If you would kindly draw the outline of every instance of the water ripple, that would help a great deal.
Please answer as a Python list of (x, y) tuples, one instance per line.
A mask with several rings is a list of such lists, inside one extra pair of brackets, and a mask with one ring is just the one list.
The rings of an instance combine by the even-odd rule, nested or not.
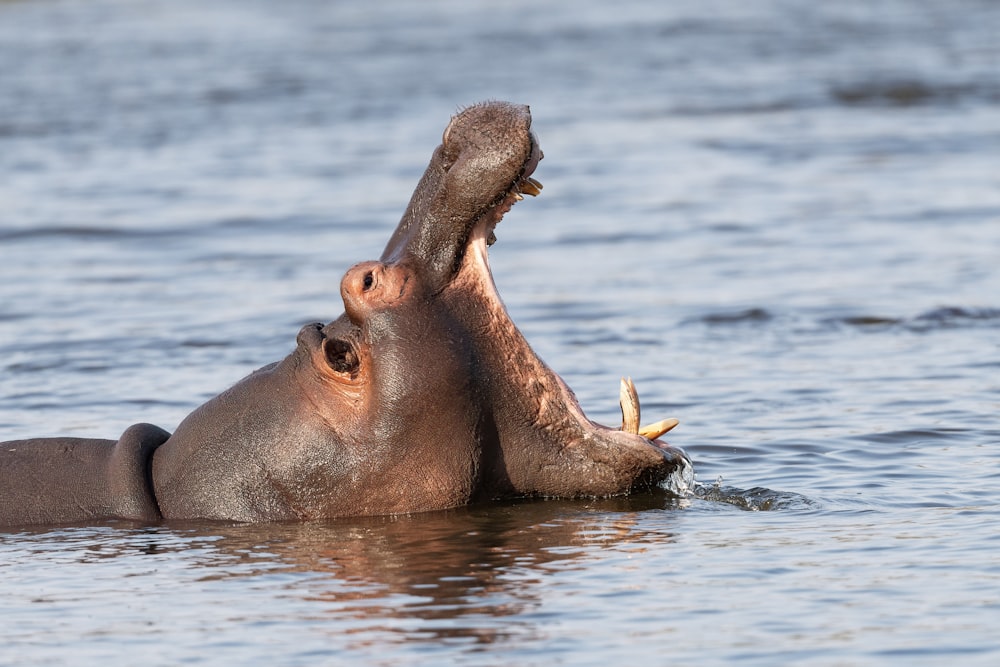
[(813, 510), (820, 506), (817, 502), (805, 496), (789, 492), (777, 491), (761, 487), (756, 487), (748, 489), (741, 489), (716, 483), (710, 485), (696, 484), (693, 489), (692, 496), (700, 500), (728, 504), (749, 511)]

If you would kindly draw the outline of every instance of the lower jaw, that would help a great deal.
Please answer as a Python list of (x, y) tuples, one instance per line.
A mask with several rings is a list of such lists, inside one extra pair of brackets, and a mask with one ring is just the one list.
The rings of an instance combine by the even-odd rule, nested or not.
[[(462, 264), (450, 287), (474, 297), (480, 304), (474, 311), (483, 319), (473, 330), (492, 340), (483, 340), (478, 347), (496, 344), (507, 348), (498, 352), (496, 363), (500, 364), (498, 373), (509, 373), (513, 367), (524, 380), (516, 390), (523, 395), (538, 394), (542, 391), (545, 406), (539, 409), (535, 423), (544, 424), (551, 433), (560, 433), (564, 438), (562, 443), (565, 447), (594, 434), (610, 441), (611, 446), (647, 449), (658, 452), (667, 459), (686, 459), (683, 452), (654, 439), (648, 439), (591, 421), (585, 414), (568, 385), (536, 355), (507, 312), (495, 284), (490, 267), (487, 243), (497, 222), (481, 222), (471, 233)], [(528, 382), (535, 386), (528, 388)]]
[(546, 430), (567, 435), (567, 445), (591, 432), (598, 431), (616, 432), (616, 429), (597, 424), (587, 418), (571, 390), (560, 377), (537, 356), (508, 314), (497, 289), (490, 269), (487, 242), (495, 224), (482, 223), (472, 230), (462, 265), (449, 287), (479, 302), (474, 311), (479, 320), (469, 328), (483, 338), (477, 348), (495, 346), (494, 363), (498, 364), (498, 373), (518, 375), (523, 380), (512, 379), (521, 395), (541, 398), (536, 417), (532, 422), (545, 425)]

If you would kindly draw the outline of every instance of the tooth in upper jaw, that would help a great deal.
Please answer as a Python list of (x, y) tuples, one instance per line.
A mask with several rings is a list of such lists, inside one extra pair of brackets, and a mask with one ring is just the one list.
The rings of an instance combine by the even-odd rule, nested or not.
[(529, 178), (521, 180), (518, 185), (520, 192), (526, 194), (533, 196), (537, 196), (541, 192), (542, 188), (541, 184), (536, 180), (529, 177)]
[(640, 428), (638, 434), (651, 440), (658, 438), (678, 425), (679, 421), (673, 418), (669, 418)]
[(631, 378), (622, 378), (620, 385), (620, 404), (622, 412), (622, 423), (621, 430), (628, 433), (639, 434), (640, 410), (640, 406), (636, 388)]
[(524, 199), (523, 195), (515, 191), (514, 196), (514, 197), (516, 201), (520, 201)]

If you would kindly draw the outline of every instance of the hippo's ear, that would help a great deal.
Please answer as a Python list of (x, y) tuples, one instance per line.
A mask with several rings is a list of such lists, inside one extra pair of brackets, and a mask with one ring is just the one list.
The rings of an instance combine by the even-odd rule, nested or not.
[(328, 338), (323, 341), (323, 349), (326, 361), (330, 369), (337, 373), (353, 376), (357, 376), (360, 366), (360, 359), (352, 344), (345, 340), (337, 338)]

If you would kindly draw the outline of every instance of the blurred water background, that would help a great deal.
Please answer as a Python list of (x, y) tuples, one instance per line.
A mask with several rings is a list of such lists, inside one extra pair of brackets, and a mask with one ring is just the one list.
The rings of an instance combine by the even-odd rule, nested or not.
[(0, 533), (0, 664), (444, 664), (465, 665), (748, 664), (996, 664), (1000, 659), (1000, 62), (1000, 3), (991, 1), (695, 2), (529, 2), (246, 0), (0, 1), (0, 439), (50, 435), (115, 437), (131, 423), (150, 421), (170, 430), (192, 409), (251, 371), (290, 352), (299, 325), (340, 315), (339, 279), (350, 264), (378, 257), (450, 116), (460, 106), (491, 97), (530, 104), (545, 157), (536, 174), (546, 191), (507, 214), (490, 255), (497, 283), (512, 315), (540, 355), (566, 379), (594, 420), (616, 424), (618, 377), (634, 377), (648, 417), (681, 419), (670, 440), (693, 458), (699, 487), (683, 500), (656, 493), (609, 501), (513, 503), (425, 515), (304, 525), (98, 526)]

